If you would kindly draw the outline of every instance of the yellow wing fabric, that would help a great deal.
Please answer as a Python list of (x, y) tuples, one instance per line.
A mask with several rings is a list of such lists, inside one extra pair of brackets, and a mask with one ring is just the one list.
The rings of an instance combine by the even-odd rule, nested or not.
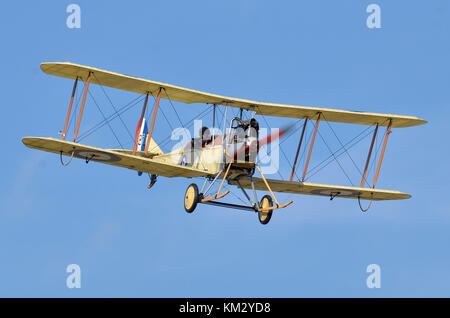
[(93, 147), (72, 142), (52, 138), (26, 137), (21, 140), (27, 147), (49, 152), (60, 154), (61, 153), (66, 156), (81, 158), (86, 160), (99, 162), (112, 165), (167, 177), (183, 177), (190, 178), (204, 176), (208, 175), (208, 172), (199, 169), (159, 162), (155, 160), (132, 155), (113, 150)]
[[(408, 194), (397, 191), (354, 187), (329, 185), (301, 182), (296, 182), (268, 179), (267, 180), (272, 190), (276, 192), (316, 195), (332, 197), (357, 198), (372, 200), (392, 200), (407, 199), (412, 197)], [(267, 188), (263, 180), (259, 178), (253, 178), (255, 189), (267, 191)], [(251, 183), (250, 178), (246, 177), (247, 178), (241, 178), (239, 182), (243, 188), (251, 189)], [(230, 181), (229, 183), (233, 185), (237, 185), (237, 181)]]
[(138, 78), (81, 65), (70, 63), (42, 63), (41, 66), (42, 71), (48, 74), (73, 79), (79, 78), (79, 80), (86, 81), (90, 72), (92, 73), (91, 82), (96, 84), (138, 93), (156, 95), (161, 87), (165, 90), (161, 97), (184, 103), (202, 103), (222, 105), (241, 108), (254, 111), (258, 114), (270, 116), (297, 118), (305, 118), (316, 119), (319, 112), (322, 114), (321, 120), (325, 121), (369, 125), (374, 125), (387, 126), (392, 119), (392, 127), (405, 127), (414, 126), (426, 123), (426, 121), (416, 117), (385, 114), (370, 113), (303, 106), (298, 106), (270, 103), (266, 103), (217, 95), (185, 88), (159, 82)]

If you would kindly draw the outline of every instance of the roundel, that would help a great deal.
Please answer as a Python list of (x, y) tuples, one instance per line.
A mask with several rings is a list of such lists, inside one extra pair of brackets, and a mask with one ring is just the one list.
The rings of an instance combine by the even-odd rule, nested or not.
[(92, 150), (88, 150), (78, 149), (76, 150), (70, 151), (69, 154), (74, 156), (75, 157), (85, 159), (88, 161), (93, 160), (93, 161), (106, 162), (113, 162), (120, 161), (121, 158), (118, 156), (107, 152)]
[(340, 196), (341, 197), (346, 197), (350, 196), (355, 197), (361, 195), (361, 192), (352, 190), (336, 189), (316, 189), (309, 192), (312, 194), (326, 196), (336, 197)]

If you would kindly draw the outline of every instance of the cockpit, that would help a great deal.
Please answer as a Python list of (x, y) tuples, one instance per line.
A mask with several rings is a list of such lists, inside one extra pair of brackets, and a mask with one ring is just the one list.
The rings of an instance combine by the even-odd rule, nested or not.
[[(254, 145), (253, 149), (248, 148), (245, 152), (239, 153), (238, 161), (243, 161), (247, 162), (256, 160), (257, 151), (258, 145), (254, 143), (257, 142), (259, 134), (259, 125), (256, 119), (252, 118), (248, 120), (244, 121), (237, 117), (232, 120), (230, 129), (231, 127), (230, 135), (227, 139), (227, 153), (233, 153), (242, 147)], [(233, 122), (235, 124), (233, 127)]]

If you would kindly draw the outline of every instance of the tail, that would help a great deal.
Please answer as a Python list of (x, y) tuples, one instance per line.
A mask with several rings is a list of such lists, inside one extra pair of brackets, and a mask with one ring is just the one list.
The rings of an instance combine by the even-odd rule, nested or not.
[[(148, 141), (148, 127), (145, 118), (142, 118), (142, 124), (139, 120), (136, 130), (136, 134), (135, 136), (137, 139), (137, 151), (145, 151), (146, 145)], [(156, 142), (151, 138), (150, 138), (148, 150), (151, 154), (158, 155), (164, 154), (163, 153), (163, 152)], [(138, 174), (139, 176), (143, 174), (139, 170)]]

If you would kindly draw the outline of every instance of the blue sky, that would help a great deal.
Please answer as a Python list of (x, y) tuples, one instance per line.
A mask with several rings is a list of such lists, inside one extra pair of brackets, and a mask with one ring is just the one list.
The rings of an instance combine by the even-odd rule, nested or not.
[[(449, 214), (448, 191), (448, 135), (450, 67), (449, 57), (450, 7), (449, 1), (374, 1), (133, 1), (118, 3), (109, 1), (3, 2), (0, 20), (2, 73), (2, 181), (0, 185), (0, 296), (83, 297), (103, 296), (146, 297), (384, 297), (450, 296)], [(78, 160), (63, 168), (57, 156), (29, 149), (20, 142), (23, 136), (57, 137), (63, 126), (73, 82), (41, 73), (40, 62), (69, 61), (228, 96), (292, 104), (419, 116), (429, 121), (428, 125), (392, 131), (377, 187), (412, 193), (412, 200), (376, 203), (363, 215), (354, 200), (279, 194), (279, 201), (294, 200), (294, 205), (275, 213), (269, 225), (261, 226), (255, 214), (200, 205), (191, 216), (183, 210), (183, 194), (191, 180), (161, 178), (152, 190), (147, 190), (147, 176), (138, 177), (134, 171)], [(350, 184), (334, 162), (310, 179), (315, 182)], [(82, 142), (105, 147), (117, 147), (113, 136), (106, 126)], [(382, 29), (366, 28), (366, 6), (373, 2), (381, 6)], [(81, 5), (81, 29), (66, 28), (66, 6), (73, 2)], [(73, 263), (81, 267), (82, 289), (66, 288), (66, 266)], [(373, 263), (381, 266), (381, 289), (366, 288), (366, 267)], [(84, 131), (102, 119), (89, 98), (80, 131)], [(351, 150), (352, 156), (362, 170), (371, 137)], [(174, 104), (183, 120), (207, 108), (203, 105)], [(333, 124), (344, 142), (366, 127)], [(106, 89), (108, 95), (118, 107), (137, 95)], [(318, 140), (311, 159), (313, 167), (329, 154), (322, 140)], [(171, 132), (169, 126), (159, 114), (155, 139), (161, 141)], [(140, 110), (138, 105), (122, 117), (133, 132)], [(361, 177), (345, 155), (340, 160), (356, 185)], [(283, 142), (282, 147), (292, 162), (298, 135)], [(99, 86), (90, 90), (108, 114), (112, 111)], [(335, 151), (339, 146), (326, 124), (318, 128)], [(166, 100), (161, 105), (174, 127), (178, 120)], [(117, 120), (112, 124), (122, 141), (130, 142), (125, 130)], [(272, 127), (296, 120), (266, 118)], [(288, 177), (289, 164), (282, 158), (280, 172)]]

